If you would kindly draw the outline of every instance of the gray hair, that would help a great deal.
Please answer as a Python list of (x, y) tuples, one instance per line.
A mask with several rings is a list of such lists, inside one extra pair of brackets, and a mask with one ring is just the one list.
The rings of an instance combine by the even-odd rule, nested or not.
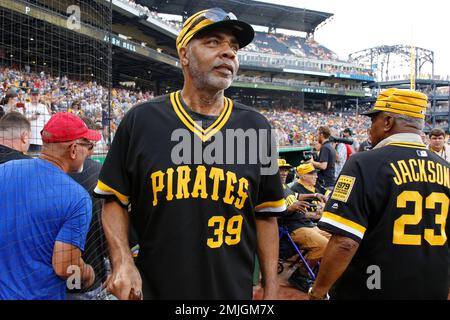
[(393, 113), (389, 112), (385, 112), (385, 114), (394, 118), (397, 120), (403, 121), (405, 123), (410, 127), (422, 131), (424, 127), (424, 119), (417, 118), (408, 116), (406, 115)]
[(4, 115), (0, 120), (0, 140), (10, 140), (19, 139), (23, 132), (31, 130), (31, 126), (29, 121), (26, 117), (21, 114), (17, 112), (9, 112)]

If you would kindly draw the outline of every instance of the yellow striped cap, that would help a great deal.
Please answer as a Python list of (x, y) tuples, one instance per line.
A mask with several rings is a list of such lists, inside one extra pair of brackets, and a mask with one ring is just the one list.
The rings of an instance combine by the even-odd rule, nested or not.
[(312, 163), (308, 163), (310, 162), (299, 165), (296, 169), (297, 173), (300, 176), (305, 174), (314, 173), (312, 172), (316, 172), (319, 170), (316, 170)]
[(292, 166), (288, 163), (287, 162), (285, 159), (278, 159), (278, 164), (279, 168), (291, 168)]
[(382, 111), (405, 115), (416, 118), (424, 119), (428, 101), (427, 95), (413, 90), (390, 88), (385, 90), (380, 93), (376, 102), (372, 110), (362, 113), (364, 115), (371, 116)]
[(220, 27), (231, 30), (235, 36), (239, 44), (239, 48), (242, 48), (249, 44), (254, 38), (254, 30), (251, 25), (245, 22), (238, 20), (234, 14), (230, 12), (228, 13), (220, 8), (212, 8), (197, 12), (190, 17), (184, 22), (183, 27), (176, 40), (177, 51), (186, 46), (193, 37), (201, 31), (204, 32), (211, 29)]

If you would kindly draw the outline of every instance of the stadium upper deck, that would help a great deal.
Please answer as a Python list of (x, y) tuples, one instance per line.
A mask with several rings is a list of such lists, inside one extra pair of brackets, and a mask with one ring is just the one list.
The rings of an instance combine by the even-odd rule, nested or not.
[[(188, 15), (193, 12), (215, 5), (238, 14), (240, 18), (255, 25), (269, 27), (269, 33), (257, 32), (253, 43), (239, 53), (242, 66), (251, 68), (257, 66), (265, 68), (292, 69), (297, 70), (316, 71), (316, 76), (332, 76), (336, 78), (369, 81), (373, 80), (369, 70), (354, 63), (339, 60), (336, 54), (324, 46), (316, 42), (312, 36), (315, 30), (333, 14), (303, 9), (262, 3), (255, 1), (238, 2), (221, 0), (212, 2), (208, 1), (198, 1), (193, 4), (189, 1), (147, 1), (113, 0), (113, 8), (116, 13), (133, 20), (138, 20), (142, 27), (156, 31), (160, 34), (159, 38), (152, 41), (164, 52), (176, 57), (176, 53), (173, 49), (175, 38), (182, 25), (178, 22), (168, 20), (159, 14), (162, 14)], [(284, 28), (292, 30), (305, 32), (310, 36), (302, 37), (275, 33), (276, 28)], [(115, 21), (123, 25), (128, 22), (124, 19), (118, 19), (115, 14)], [(161, 40), (161, 34), (168, 37)]]

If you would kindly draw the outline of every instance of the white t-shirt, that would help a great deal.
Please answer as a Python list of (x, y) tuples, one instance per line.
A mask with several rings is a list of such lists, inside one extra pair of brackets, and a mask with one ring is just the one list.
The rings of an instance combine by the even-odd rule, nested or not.
[(28, 118), (38, 113), (38, 118), (34, 120), (30, 120), (31, 128), (31, 133), (30, 144), (43, 145), (40, 133), (42, 130), (45, 124), (50, 118), (51, 116), (46, 106), (40, 103), (36, 104), (32, 104), (31, 102), (27, 102), (25, 106), (26, 110), (24, 115)]

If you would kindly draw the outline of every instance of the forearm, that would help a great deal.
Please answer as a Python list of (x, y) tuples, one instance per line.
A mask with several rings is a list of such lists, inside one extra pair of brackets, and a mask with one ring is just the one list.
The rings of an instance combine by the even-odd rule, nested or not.
[(270, 290), (277, 290), (278, 286), (277, 272), (279, 249), (278, 226), (277, 219), (273, 217), (267, 218), (257, 218), (256, 221), (257, 234), (258, 254), (263, 282), (263, 284), (265, 291)]
[(108, 244), (111, 261), (113, 267), (126, 263), (133, 263), (132, 253), (129, 247), (128, 234), (128, 228), (129, 224), (128, 219), (128, 213), (125, 208), (119, 205), (116, 201), (109, 200), (105, 202), (102, 217), (102, 222), (105, 235)]
[(60, 241), (56, 241), (53, 254), (52, 263), (55, 273), (61, 278), (65, 280), (74, 274), (74, 267), (78, 269), (82, 282), (90, 281), (93, 276), (93, 270), (91, 266), (85, 263), (81, 256), (81, 252), (80, 249), (70, 244), (65, 243)]
[(314, 296), (324, 296), (329, 291), (332, 286), (339, 278), (348, 266), (359, 246), (358, 242), (346, 237), (337, 235), (333, 235), (328, 244), (321, 263), (319, 273), (313, 287)]
[(304, 194), (299, 194), (297, 198), (299, 201), (303, 201), (307, 200), (314, 199), (318, 196), (317, 195), (316, 193), (306, 194), (306, 193)]
[(317, 162), (313, 160), (311, 160), (312, 165), (317, 169), (322, 170), (326, 170), (328, 163), (326, 162)]

